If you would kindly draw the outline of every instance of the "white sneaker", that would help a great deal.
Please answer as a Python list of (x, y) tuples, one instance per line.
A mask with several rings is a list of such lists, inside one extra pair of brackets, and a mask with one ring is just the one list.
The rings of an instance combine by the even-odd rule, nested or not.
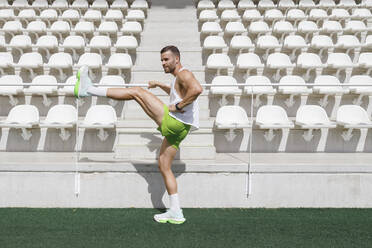
[(158, 222), (159, 223), (166, 223), (168, 222), (172, 224), (181, 224), (185, 222), (186, 220), (183, 215), (183, 213), (181, 209), (179, 211), (175, 211), (175, 210), (170, 209), (166, 212), (161, 214), (158, 214), (154, 215), (154, 220)]
[(89, 77), (88, 73), (89, 69), (88, 66), (84, 65), (78, 71), (76, 76), (77, 80), (77, 81), (74, 88), (74, 94), (76, 98), (85, 97), (90, 95), (87, 91), (90, 86), (92, 86), (92, 83), (90, 78)]

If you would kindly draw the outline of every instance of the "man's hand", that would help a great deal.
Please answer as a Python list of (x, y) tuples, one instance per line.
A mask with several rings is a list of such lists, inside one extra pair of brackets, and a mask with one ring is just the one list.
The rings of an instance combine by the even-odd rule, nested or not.
[(148, 87), (149, 89), (152, 88), (156, 88), (158, 85), (158, 81), (149, 81), (148, 83)]
[(168, 106), (170, 112), (178, 112), (182, 113), (185, 112), (185, 111), (181, 109), (182, 110), (177, 110), (174, 104)]

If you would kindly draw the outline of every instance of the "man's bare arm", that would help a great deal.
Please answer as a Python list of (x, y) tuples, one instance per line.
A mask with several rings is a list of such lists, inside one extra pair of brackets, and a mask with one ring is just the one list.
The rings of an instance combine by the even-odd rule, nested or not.
[(149, 81), (148, 86), (149, 89), (152, 88), (158, 87), (162, 89), (164, 91), (169, 95), (170, 93), (170, 86), (166, 84), (156, 81)]
[[(177, 106), (181, 109), (195, 101), (198, 96), (202, 93), (203, 89), (198, 81), (191, 72), (186, 71), (178, 74), (179, 81), (182, 86), (185, 90), (186, 94), (181, 102), (179, 102)], [(173, 106), (171, 106), (170, 111), (174, 110), (173, 109)]]

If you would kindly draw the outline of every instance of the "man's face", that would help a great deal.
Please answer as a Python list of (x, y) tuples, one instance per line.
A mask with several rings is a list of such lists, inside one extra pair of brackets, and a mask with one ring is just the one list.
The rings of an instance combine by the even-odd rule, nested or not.
[(163, 68), (165, 73), (173, 73), (173, 72), (175, 69), (178, 62), (178, 58), (170, 51), (167, 51), (161, 54), (161, 60)]

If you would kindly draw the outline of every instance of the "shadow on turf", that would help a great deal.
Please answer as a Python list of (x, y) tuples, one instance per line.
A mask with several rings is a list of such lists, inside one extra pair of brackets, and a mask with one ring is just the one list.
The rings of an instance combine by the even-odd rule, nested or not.
[[(146, 181), (148, 185), (148, 191), (150, 195), (153, 207), (161, 211), (165, 209), (165, 205), (163, 201), (163, 196), (167, 193), (163, 179), (161, 175), (158, 170), (154, 170), (159, 165), (156, 163), (148, 164), (144, 165), (143, 163), (132, 163), (135, 169), (137, 170), (138, 174), (142, 176)], [(185, 170), (185, 163), (181, 162), (172, 165), (172, 169), (176, 178), (182, 174)], [(150, 171), (148, 167), (149, 166), (153, 167)], [(147, 169), (143, 168), (147, 166)]]

